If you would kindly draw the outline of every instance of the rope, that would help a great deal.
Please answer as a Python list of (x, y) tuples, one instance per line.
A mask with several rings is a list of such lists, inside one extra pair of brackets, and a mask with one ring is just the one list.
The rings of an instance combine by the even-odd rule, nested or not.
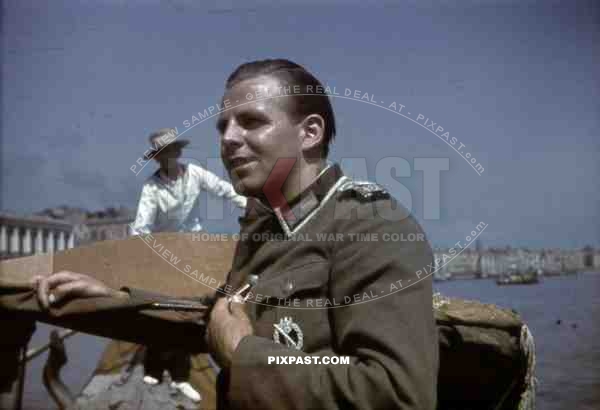
[(521, 338), (520, 336), (521, 349), (524, 354), (527, 361), (527, 370), (525, 378), (525, 383), (526, 387), (524, 391), (521, 395), (521, 399), (518, 408), (520, 410), (535, 410), (535, 399), (537, 383), (537, 379), (535, 377), (535, 371), (536, 359), (534, 338), (526, 325), (523, 325), (521, 329)]
[[(35, 348), (29, 349), (26, 353), (22, 361), (28, 362), (43, 353), (49, 349), (51, 343), (49, 342), (42, 346)], [(63, 340), (77, 333), (76, 331), (70, 329), (66, 329), (61, 331), (58, 336), (59, 340)]]

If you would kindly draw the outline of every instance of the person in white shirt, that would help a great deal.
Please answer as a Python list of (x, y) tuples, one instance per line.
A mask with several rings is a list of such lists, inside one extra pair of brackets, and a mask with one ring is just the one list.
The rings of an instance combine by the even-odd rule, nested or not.
[[(140, 197), (135, 220), (131, 226), (133, 235), (141, 235), (153, 232), (197, 232), (203, 229), (199, 218), (191, 216), (201, 190), (205, 190), (215, 195), (229, 199), (241, 208), (246, 208), (247, 198), (237, 194), (231, 184), (221, 179), (211, 172), (197, 165), (180, 163), (177, 159), (181, 156), (182, 149), (189, 144), (189, 140), (177, 139), (177, 131), (172, 128), (161, 128), (148, 137), (153, 148), (145, 155), (148, 160), (152, 158), (159, 163), (159, 169), (144, 183)], [(190, 370), (190, 358), (188, 354), (179, 350), (163, 351), (150, 347), (146, 350), (144, 383), (157, 385), (164, 369), (169, 370), (173, 379), (172, 386), (196, 402), (201, 400), (201, 396), (187, 381)]]
[(174, 128), (162, 128), (152, 133), (149, 138), (153, 148), (146, 156), (147, 159), (153, 158), (159, 163), (160, 167), (152, 176), (147, 179), (143, 186), (138, 205), (136, 218), (131, 227), (134, 235), (139, 235), (154, 232), (197, 232), (203, 229), (199, 218), (191, 215), (201, 190), (205, 190), (212, 194), (231, 200), (234, 204), (243, 209), (246, 207), (247, 198), (236, 193), (232, 185), (209, 171), (195, 164), (183, 164), (177, 161), (181, 154), (182, 148), (189, 144), (189, 140), (176, 140), (177, 134)]

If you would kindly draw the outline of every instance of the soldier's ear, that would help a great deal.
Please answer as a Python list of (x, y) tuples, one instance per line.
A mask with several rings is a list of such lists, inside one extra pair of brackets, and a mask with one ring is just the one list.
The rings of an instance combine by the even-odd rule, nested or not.
[(312, 151), (318, 148), (320, 150), (324, 137), (325, 122), (321, 115), (315, 114), (311, 114), (304, 119), (301, 124), (300, 134), (302, 151)]

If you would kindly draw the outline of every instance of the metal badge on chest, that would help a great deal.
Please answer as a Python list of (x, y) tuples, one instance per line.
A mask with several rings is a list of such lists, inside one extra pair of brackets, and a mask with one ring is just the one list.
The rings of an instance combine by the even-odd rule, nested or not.
[(282, 338), (287, 347), (291, 347), (297, 350), (301, 350), (303, 346), (303, 333), (299, 325), (294, 322), (291, 317), (284, 317), (280, 319), (279, 324), (273, 324), (274, 328), (273, 339), (275, 343), (282, 344)]

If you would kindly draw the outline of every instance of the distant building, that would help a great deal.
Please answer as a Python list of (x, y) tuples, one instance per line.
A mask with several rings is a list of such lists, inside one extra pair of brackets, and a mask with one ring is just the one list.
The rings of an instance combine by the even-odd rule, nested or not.
[(481, 250), (481, 266), (482, 274), (486, 276), (496, 276), (502, 274), (506, 269), (506, 259), (507, 251), (502, 248), (490, 248), (485, 250)]
[[(85, 237), (86, 243), (105, 240), (118, 240), (127, 238), (132, 235), (130, 224), (134, 221), (130, 217), (122, 216), (118, 216), (112, 218), (100, 217), (87, 220), (81, 229), (88, 229)], [(82, 234), (81, 242), (84, 243), (84, 238)]]
[(131, 235), (131, 231), (129, 224), (133, 222), (135, 215), (131, 210), (123, 207), (117, 208), (111, 207), (98, 211), (88, 211), (84, 209), (62, 206), (55, 208), (47, 209), (42, 211), (37, 214), (49, 217), (53, 219), (67, 222), (72, 224), (75, 235), (75, 241), (76, 245), (80, 245), (103, 240), (117, 240), (124, 239)]
[(555, 274), (572, 272), (591, 271), (600, 272), (600, 249), (595, 249), (590, 246), (580, 249), (564, 249), (552, 248), (544, 249), (512, 248), (507, 246), (503, 248), (456, 249), (438, 248), (434, 249), (436, 271), (435, 275), (439, 280), (456, 275), (497, 276), (510, 271), (515, 270), (522, 272), (533, 271), (540, 271), (547, 274)]
[(19, 216), (7, 213), (0, 213), (0, 259), (4, 259), (24, 256), (32, 254), (45, 253), (64, 250), (75, 246), (75, 236), (73, 232), (73, 226), (69, 223), (41, 216)]
[(33, 215), (21, 216), (8, 213), (0, 213), (0, 258), (2, 259), (63, 250), (98, 241), (112, 239), (124, 239), (131, 235), (129, 224), (133, 221), (135, 214), (126, 208), (109, 208), (95, 212), (90, 212), (84, 209), (62, 206), (56, 208), (46, 209)]

